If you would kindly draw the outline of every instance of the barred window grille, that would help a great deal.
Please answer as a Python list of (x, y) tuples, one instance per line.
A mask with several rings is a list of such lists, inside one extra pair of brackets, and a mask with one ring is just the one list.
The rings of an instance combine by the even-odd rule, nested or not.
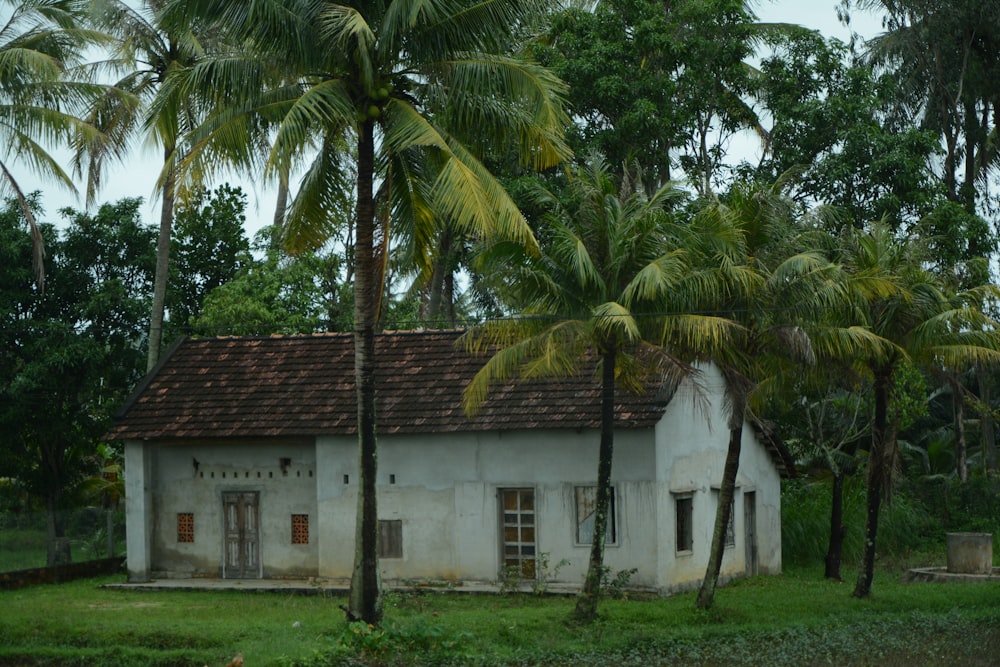
[(308, 514), (291, 514), (291, 543), (294, 545), (304, 545), (309, 543), (309, 518)]
[(194, 517), (193, 513), (177, 513), (177, 541), (180, 543), (194, 543)]

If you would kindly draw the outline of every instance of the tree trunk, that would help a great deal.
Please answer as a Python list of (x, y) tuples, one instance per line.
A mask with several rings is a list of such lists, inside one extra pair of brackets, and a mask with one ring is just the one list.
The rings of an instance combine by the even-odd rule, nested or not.
[(860, 571), (853, 594), (854, 597), (863, 598), (870, 596), (873, 579), (876, 545), (880, 508), (884, 490), (888, 482), (889, 467), (887, 459), (889, 455), (888, 448), (890, 435), (888, 431), (888, 405), (892, 378), (890, 371), (876, 372), (873, 388), (875, 403), (872, 431), (872, 440), (869, 454), (866, 505), (866, 521), (863, 556)]
[(712, 540), (707, 568), (697, 599), (697, 608), (709, 610), (714, 602), (714, 596), (720, 574), (725, 548), (725, 536), (731, 513), (740, 458), (743, 423), (745, 412), (745, 402), (734, 399), (730, 421), (730, 436), (728, 450), (719, 495)]
[[(165, 304), (168, 279), (169, 260), (174, 203), (175, 177), (172, 169), (168, 171), (163, 186), (159, 228), (157, 244), (157, 251), (152, 308), (150, 326), (147, 362), (147, 373), (153, 370), (159, 360), (162, 341)], [(164, 150), (164, 162), (170, 159), (173, 148), (168, 146)]]
[(616, 348), (612, 342), (602, 356), (602, 383), (601, 432), (597, 478), (597, 485), (593, 534), (588, 569), (581, 594), (577, 601), (573, 616), (575, 620), (585, 624), (595, 621), (601, 589), (601, 581), (605, 572), (604, 556), (611, 492), (611, 477), (613, 457), (615, 394), (615, 378)]
[(376, 306), (380, 289), (375, 280), (376, 265), (374, 247), (375, 210), (373, 192), (374, 162), (374, 136), (373, 123), (369, 121), (363, 124), (358, 143), (357, 212), (354, 324), (355, 366), (357, 397), (360, 478), (356, 524), (355, 557), (349, 596), (348, 616), (353, 620), (361, 620), (372, 625), (379, 625), (382, 617), (382, 604), (377, 542), (378, 529), (376, 484), (377, 466), (375, 397), (376, 391), (376, 365), (375, 346)]
[(980, 438), (986, 471), (997, 471), (997, 452), (989, 382), (985, 367), (979, 363), (977, 367), (981, 408), (980, 417)]
[(46, 499), (47, 521), (47, 567), (53, 567), (71, 564), (71, 552), (69, 540), (65, 537), (63, 516), (60, 511), (60, 493), (54, 490), (49, 492)]
[(964, 400), (961, 382), (957, 378), (953, 377), (948, 380), (951, 385), (953, 402), (953, 413), (955, 434), (955, 459), (957, 475), (961, 484), (968, 483), (967, 444), (965, 431)]
[(115, 511), (114, 507), (109, 505), (109, 506), (106, 510), (106, 548), (107, 558), (114, 558), (114, 553), (115, 536), (114, 519)]
[(430, 281), (430, 287), (427, 306), (427, 317), (432, 328), (444, 328), (443, 320), (444, 302), (446, 295), (446, 276), (450, 273), (451, 233), (443, 229), (436, 256)]
[(846, 530), (843, 521), (843, 494), (846, 475), (841, 472), (834, 472), (831, 503), (830, 530), (828, 549), (825, 560), (825, 578), (841, 581), (842, 548)]
[(289, 194), (288, 177), (287, 171), (284, 169), (279, 178), (274, 215), (273, 215), (270, 244), (272, 249), (276, 250), (279, 248), (286, 216), (288, 198)]

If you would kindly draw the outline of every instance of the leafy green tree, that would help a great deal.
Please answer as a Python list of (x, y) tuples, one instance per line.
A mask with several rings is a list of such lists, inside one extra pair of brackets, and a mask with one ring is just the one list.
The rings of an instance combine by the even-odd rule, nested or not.
[(795, 191), (808, 202), (835, 206), (841, 215), (827, 221), (837, 229), (846, 224), (862, 229), (870, 220), (889, 219), (894, 227), (908, 229), (933, 210), (944, 194), (928, 165), (938, 152), (937, 137), (932, 131), (895, 119), (892, 112), (898, 95), (898, 82), (888, 74), (876, 75), (868, 65), (850, 63), (848, 48), (836, 40), (824, 39), (819, 33), (805, 30), (787, 32), (774, 40), (774, 53), (761, 62), (758, 93), (772, 121), (769, 133), (769, 150), (753, 171), (754, 177), (770, 181), (791, 170), (800, 172)]
[(983, 186), (998, 167), (996, 140), (999, 131), (995, 112), (1000, 98), (1000, 63), (996, 56), (1000, 39), (1000, 2), (978, 0), (958, 0), (945, 4), (931, 0), (843, 0), (842, 5), (845, 14), (854, 7), (882, 13), (886, 31), (866, 44), (870, 61), (893, 75), (900, 83), (898, 106), (901, 116), (913, 123), (934, 131), (944, 147), (944, 157), (939, 166), (939, 177), (950, 200), (959, 203), (969, 213), (975, 213), (984, 200)]
[[(800, 394), (799, 398), (783, 406), (780, 421), (786, 432), (785, 442), (795, 454), (799, 465), (818, 474), (829, 475), (831, 499), (828, 546), (824, 561), (825, 565), (824, 577), (841, 581), (842, 548), (846, 530), (844, 515), (844, 490), (846, 481), (857, 469), (861, 440), (870, 432), (867, 393), (870, 389), (857, 381), (854, 387), (843, 388), (839, 377), (819, 377), (814, 384), (796, 387), (793, 391)], [(830, 375), (844, 371), (839, 367), (832, 367)]]
[(611, 493), (616, 387), (639, 391), (669, 377), (675, 382), (692, 370), (678, 353), (681, 340), (689, 347), (696, 340), (714, 340), (726, 333), (727, 322), (696, 315), (695, 289), (706, 289), (704, 274), (693, 269), (686, 249), (686, 228), (675, 223), (669, 211), (680, 192), (672, 185), (664, 186), (647, 198), (633, 174), (626, 174), (617, 184), (600, 158), (593, 158), (571, 179), (565, 203), (548, 192), (539, 193), (552, 208), (545, 221), (541, 256), (535, 257), (518, 248), (513, 255), (494, 254), (488, 270), (509, 286), (505, 292), (515, 316), (486, 323), (466, 334), (467, 346), (476, 352), (495, 352), (465, 390), (466, 411), (473, 412), (486, 400), (490, 384), (516, 378), (577, 376), (592, 368), (601, 386), (601, 425), (593, 538), (587, 575), (574, 612), (575, 620), (588, 623), (595, 619), (599, 600)]
[(244, 231), (246, 197), (240, 188), (225, 184), (210, 192), (204, 188), (197, 188), (177, 206), (174, 224), (169, 286), (167, 304), (173, 328), (184, 329), (199, 315), (204, 300), (210, 291), (230, 281), (251, 261), (250, 246)]
[(73, 192), (76, 187), (58, 159), (49, 152), (45, 142), (92, 144), (100, 139), (99, 133), (72, 113), (72, 106), (95, 90), (84, 83), (69, 80), (66, 75), (82, 61), (84, 51), (99, 41), (99, 35), (80, 26), (79, 4), (71, 0), (26, 0), (19, 2), (4, 0), (0, 5), (0, 107), (0, 144), (7, 147), (0, 152), (0, 194), (14, 196), (30, 229), (33, 245), (32, 261), (40, 287), (44, 285), (44, 244), (29, 194), (24, 191), (18, 181), (18, 167), (23, 164), (39, 175)]
[(253, 129), (271, 129), (272, 149), (265, 156), (265, 174), (285, 174), (308, 154), (305, 175), (287, 213), (286, 234), (297, 239), (299, 248), (322, 241), (329, 231), (331, 202), (343, 194), (344, 164), (352, 163), (354, 179), (348, 190), (356, 196), (354, 247), (354, 328), (358, 413), (360, 476), (355, 564), (348, 615), (377, 625), (382, 615), (377, 549), (375, 393), (375, 337), (392, 219), (406, 218), (426, 231), (440, 218), (484, 237), (512, 238), (533, 246), (532, 235), (519, 211), (496, 179), (476, 156), (491, 146), (516, 145), (523, 163), (540, 168), (552, 166), (568, 155), (561, 137), (566, 117), (562, 107), (563, 85), (548, 71), (528, 61), (507, 55), (545, 8), (545, 2), (466, 2), (430, 7), (403, 0), (347, 6), (329, 2), (265, 0), (251, 5), (230, 0), (194, 0), (171, 3), (167, 15), (213, 17), (256, 49), (250, 57), (209, 59), (174, 81), (178, 94), (211, 87), (221, 98), (221, 110), (191, 136), (190, 173), (202, 174), (226, 164), (251, 170), (262, 161)]
[(0, 427), (5, 445), (0, 474), (16, 478), (47, 511), (49, 543), (48, 565), (64, 564), (71, 559), (61, 514), (87, 477), (100, 437), (110, 425), (111, 411), (122, 402), (143, 372), (142, 336), (148, 311), (147, 296), (153, 274), (153, 233), (139, 224), (138, 199), (102, 206), (95, 216), (66, 211), (69, 226), (61, 240), (50, 226), (43, 226), (53, 261), (45, 293), (33, 287), (25, 264), (32, 243), (18, 205), (11, 200), (0, 215), (1, 258), (0, 265), (0, 316), (4, 325), (0, 329)]
[(192, 322), (193, 331), (202, 335), (268, 335), (350, 330), (352, 309), (350, 284), (343, 282), (339, 268), (342, 260), (338, 256), (309, 252), (290, 257), (276, 250), (269, 250), (265, 258), (248, 263), (233, 279), (210, 291), (201, 304), (199, 313)]
[(600, 151), (613, 164), (624, 164), (632, 158), (647, 170), (648, 185), (654, 189), (670, 180), (679, 162), (699, 192), (708, 193), (724, 153), (716, 137), (718, 129), (724, 137), (737, 129), (758, 128), (760, 124), (745, 99), (751, 88), (751, 70), (743, 63), (753, 52), (752, 41), (761, 34), (746, 3), (741, 0), (684, 0), (662, 3), (645, 0), (607, 0), (589, 5), (573, 5), (553, 16), (549, 40), (532, 48), (569, 84), (574, 117), (571, 138), (578, 154), (586, 148)]

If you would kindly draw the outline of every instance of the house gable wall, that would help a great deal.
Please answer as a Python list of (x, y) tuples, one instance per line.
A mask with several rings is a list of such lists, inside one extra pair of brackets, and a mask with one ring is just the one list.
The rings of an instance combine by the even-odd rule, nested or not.
[[(659, 481), (657, 496), (662, 519), (657, 523), (658, 541), (662, 546), (658, 566), (658, 587), (665, 592), (684, 590), (698, 586), (705, 574), (729, 439), (728, 418), (722, 397), (724, 378), (715, 366), (701, 367), (697, 385), (685, 382), (675, 394), (656, 429), (656, 476)], [(746, 548), (745, 493), (753, 492), (756, 515), (757, 550), (760, 573), (781, 573), (780, 476), (770, 455), (750, 426), (744, 422), (739, 470), (734, 498), (733, 527), (735, 544), (726, 548), (721, 570), (723, 580), (747, 573)], [(692, 505), (692, 548), (688, 553), (675, 550), (677, 525), (676, 502), (679, 497), (690, 497)]]

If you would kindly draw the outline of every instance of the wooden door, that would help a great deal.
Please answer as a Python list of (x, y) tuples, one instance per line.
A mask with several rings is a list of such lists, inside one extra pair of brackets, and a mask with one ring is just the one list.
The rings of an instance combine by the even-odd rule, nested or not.
[(501, 510), (502, 551), (501, 560), (504, 572), (517, 574), (526, 579), (534, 579), (536, 575), (536, 533), (534, 489), (501, 489), (499, 493)]
[(260, 564), (259, 498), (258, 492), (225, 492), (223, 496), (224, 526), (224, 555), (223, 578), (260, 578), (262, 574)]
[(757, 576), (759, 568), (759, 561), (757, 532), (755, 492), (747, 492), (743, 493), (744, 505), (745, 545), (746, 571), (747, 576)]

